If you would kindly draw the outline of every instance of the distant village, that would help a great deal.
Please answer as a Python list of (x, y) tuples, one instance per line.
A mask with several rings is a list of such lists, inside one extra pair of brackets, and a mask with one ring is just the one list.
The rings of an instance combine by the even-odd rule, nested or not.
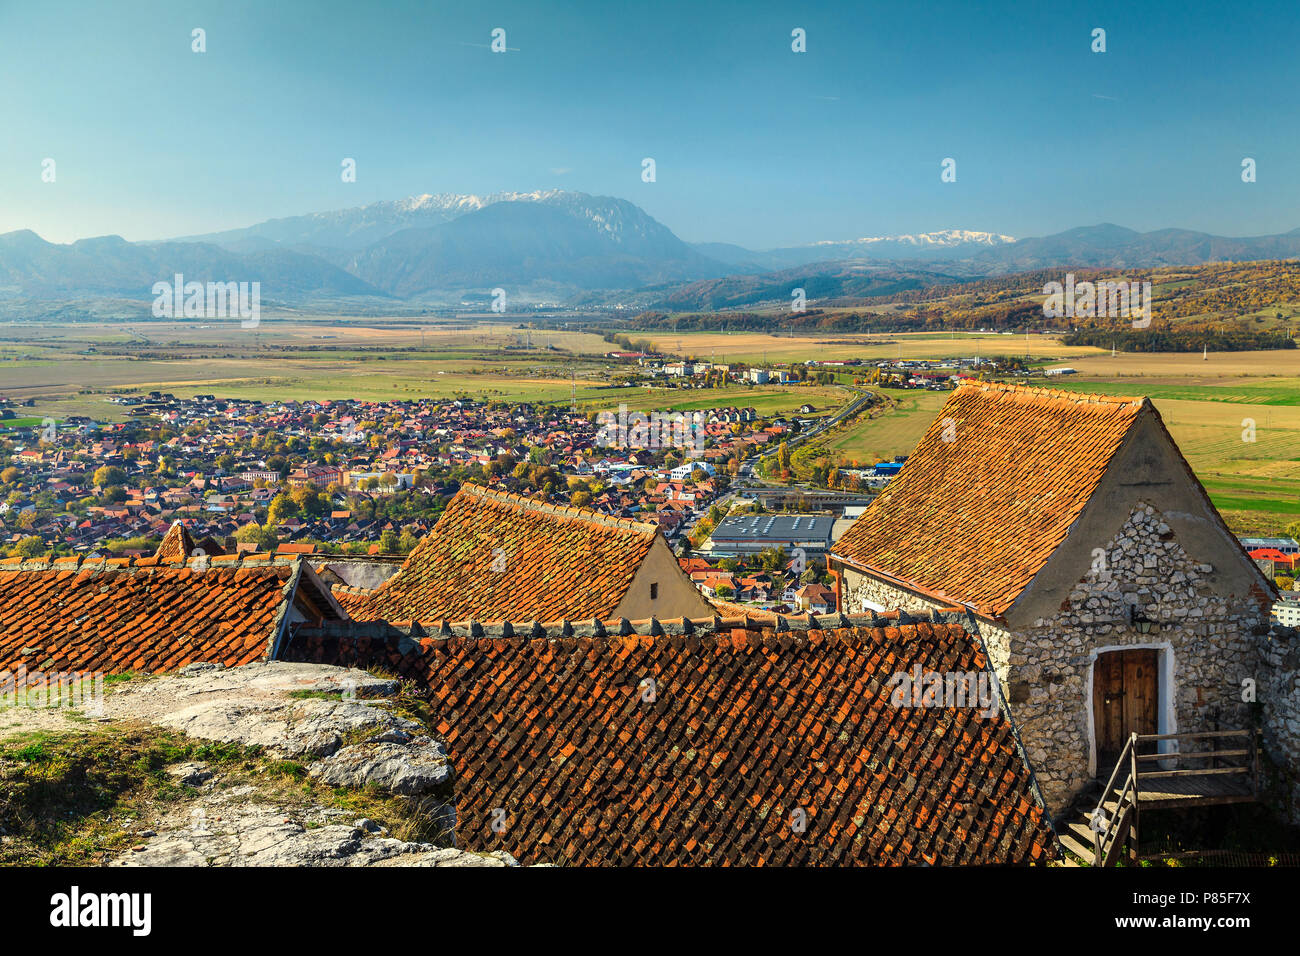
[[(704, 439), (697, 449), (604, 442), (598, 416), (540, 403), (483, 402), (474, 400), (262, 402), (201, 394), (186, 398), (158, 391), (105, 399), (129, 410), (126, 422), (106, 423), (75, 415), (60, 422), (22, 418), (22, 404), (0, 397), (0, 553), (24, 558), (52, 554), (148, 555), (175, 522), (214, 553), (402, 555), (435, 526), (446, 502), (465, 481), (618, 517), (654, 521), (676, 551), (687, 574), (706, 597), (780, 612), (832, 610), (835, 598), (823, 559), (834, 541), (907, 460), (905, 456), (864, 468), (842, 468), (831, 489), (747, 490), (755, 461), (778, 452), (816, 421), (819, 409), (806, 402), (791, 417), (762, 418), (753, 407), (712, 407), (689, 416)], [(918, 360), (863, 363), (857, 359), (817, 361), (781, 368), (666, 360), (655, 353), (621, 349), (605, 356), (637, 369), (638, 376), (676, 380), (680, 388), (742, 381), (754, 384), (838, 381), (836, 373), (850, 372), (855, 384), (949, 390), (967, 378), (949, 362)], [(1290, 627), (1300, 624), (1300, 591), (1290, 590), (1300, 549), (1293, 539), (1241, 539), (1262, 570), (1284, 587), (1273, 616)]]
[[(112, 396), (108, 401), (129, 408), (127, 422), (101, 423), (81, 415), (56, 423), (22, 420), (15, 402), (0, 403), (0, 550), (18, 558), (57, 554), (140, 556), (152, 553), (173, 523), (180, 522), (195, 542), (216, 553), (405, 554), (434, 527), (448, 499), (467, 481), (619, 517), (655, 522), (682, 555), (704, 546), (708, 557), (691, 557), (691, 575), (706, 595), (793, 607), (801, 583), (821, 584), (815, 559), (830, 545), (829, 524), (822, 522), (820, 542), (768, 533), (737, 549), (727, 540), (714, 549), (708, 535), (730, 507), (741, 513), (765, 508), (763, 502), (725, 494), (745, 462), (797, 434), (808, 419), (761, 418), (752, 407), (719, 407), (691, 415), (705, 435), (704, 449), (602, 447), (595, 417), (541, 404), (470, 401), (280, 402), (222, 399), (208, 393), (186, 398), (154, 391), (146, 396)], [(816, 589), (805, 597), (822, 609), (833, 597)], [(792, 498), (777, 508), (809, 507)], [(803, 544), (812, 561), (792, 553)]]

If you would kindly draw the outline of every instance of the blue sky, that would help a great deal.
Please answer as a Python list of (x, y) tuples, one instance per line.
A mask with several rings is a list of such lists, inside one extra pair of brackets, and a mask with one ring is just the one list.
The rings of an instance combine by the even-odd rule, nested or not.
[[(135, 240), (199, 233), (426, 192), (472, 192), (559, 187), (631, 199), (689, 241), (725, 241), (758, 247), (960, 227), (1026, 237), (1107, 220), (1142, 230), (1177, 226), (1237, 236), (1286, 231), (1300, 226), (1300, 21), (1292, 4), (1146, 3), (621, 3), (508, 3), (90, 2), (0, 2), (0, 232), (29, 227), (53, 242), (113, 233)], [(488, 50), (492, 28), (505, 28), (510, 53)], [(357, 159), (357, 183), (339, 181), (342, 158)], [(1241, 158), (1257, 160), (1258, 182), (1241, 183)], [(1107, 29), (1107, 53), (1090, 52), (1092, 28)], [(806, 29), (808, 53), (791, 53), (790, 31)], [(207, 30), (207, 53), (190, 52), (194, 27)], [(656, 159), (657, 183), (641, 182), (641, 159)], [(940, 162), (956, 159), (957, 182), (940, 183)], [(55, 159), (57, 182), (41, 183), (41, 162)]]

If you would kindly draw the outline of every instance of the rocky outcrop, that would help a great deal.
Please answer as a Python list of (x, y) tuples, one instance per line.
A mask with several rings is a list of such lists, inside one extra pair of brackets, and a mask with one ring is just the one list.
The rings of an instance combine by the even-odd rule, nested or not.
[(254, 787), (213, 790), (156, 821), (141, 842), (113, 863), (119, 866), (321, 866), (497, 867), (518, 865), (507, 853), (478, 854), (430, 843), (414, 843), (391, 838), (386, 829), (369, 819), (356, 819), (346, 810), (318, 807), (288, 808), (259, 800)]
[(192, 664), (173, 676), (128, 683), (104, 702), (109, 717), (138, 717), (201, 739), (259, 747), (269, 754), (286, 758), (327, 757), (360, 736), (399, 732), (413, 738), (423, 730), (419, 724), (393, 714), (388, 705), (399, 689), (396, 682), (373, 677), (362, 670), (313, 665), (268, 662), (227, 669), (217, 664)]
[(405, 795), (420, 795), (436, 790), (449, 782), (452, 775), (451, 765), (442, 745), (426, 736), (413, 737), (403, 734), (390, 732), (359, 744), (344, 747), (327, 758), (312, 764), (310, 775), (333, 787), (359, 788), (376, 786), (393, 793)]
[[(456, 848), (452, 766), (445, 749), (421, 722), (399, 712), (399, 683), (355, 669), (308, 663), (266, 662), (228, 669), (218, 664), (197, 663), (165, 676), (134, 678), (116, 685), (85, 714), (99, 724), (151, 725), (182, 733), (188, 738), (243, 748), (204, 760), (192, 759), (165, 768), (180, 796), (157, 802), (134, 832), (139, 842), (110, 863), (123, 866), (512, 866), (517, 863), (506, 853), (480, 854)], [(357, 818), (354, 800), (329, 797), (337, 789), (363, 791), (366, 799), (410, 839), (400, 839), (374, 820)], [(66, 720), (68, 712), (30, 710), (14, 715), (35, 721), (33, 729), (82, 734), (86, 726)], [(303, 790), (306, 780), (324, 787)]]

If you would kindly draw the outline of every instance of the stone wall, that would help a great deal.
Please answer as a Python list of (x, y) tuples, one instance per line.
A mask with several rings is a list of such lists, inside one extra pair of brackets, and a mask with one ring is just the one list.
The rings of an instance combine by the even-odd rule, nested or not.
[[(1257, 634), (1266, 625), (1265, 613), (1251, 595), (1231, 600), (1217, 592), (1214, 567), (1197, 562), (1182, 550), (1162, 516), (1153, 507), (1138, 505), (1112, 540), (1094, 552), (1094, 563), (1056, 615), (1016, 629), (1011, 636), (1008, 663), (1009, 698), (1019, 728), (1049, 806), (1056, 811), (1068, 804), (1070, 797), (1093, 777), (1097, 769), (1092, 748), (1092, 671), (1099, 649), (1152, 646), (1158, 650), (1161, 692), (1158, 704), (1159, 733), (1174, 733), (1251, 727), (1249, 705), (1243, 698), (1243, 681), (1259, 676), (1260, 660)], [(1133, 609), (1147, 624), (1132, 622)]]
[(1290, 822), (1300, 825), (1300, 629), (1275, 626), (1262, 642), (1264, 667), (1259, 685), (1259, 699), (1262, 706), (1264, 744), (1267, 754), (1278, 768), (1277, 793), (1280, 809)]
[(866, 613), (872, 611), (902, 610), (925, 613), (932, 609), (938, 609), (952, 606), (916, 595), (865, 575), (846, 566), (842, 572), (844, 594), (842, 612), (848, 614)]

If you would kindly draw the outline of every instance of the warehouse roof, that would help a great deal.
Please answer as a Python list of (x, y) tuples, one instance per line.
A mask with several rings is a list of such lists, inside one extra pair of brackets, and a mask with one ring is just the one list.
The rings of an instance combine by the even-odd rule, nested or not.
[(831, 513), (800, 514), (793, 515), (765, 513), (761, 514), (725, 517), (715, 528), (711, 535), (712, 541), (765, 541), (808, 540), (829, 539), (835, 519)]

